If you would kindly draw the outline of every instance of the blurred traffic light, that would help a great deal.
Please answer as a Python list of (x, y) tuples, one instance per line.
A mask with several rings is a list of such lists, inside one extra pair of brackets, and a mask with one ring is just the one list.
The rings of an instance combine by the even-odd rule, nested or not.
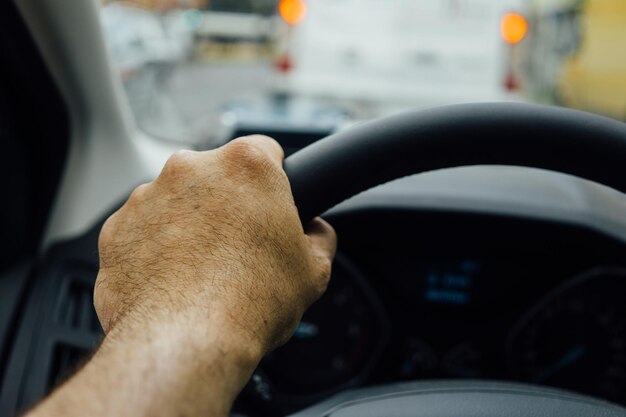
[(287, 24), (291, 25), (295, 25), (301, 22), (305, 18), (307, 10), (307, 5), (305, 0), (280, 0), (278, 7), (279, 13), (282, 18)]
[(527, 34), (528, 30), (528, 24), (527, 20), (523, 15), (516, 13), (508, 13), (501, 19), (501, 34), (503, 39), (506, 43), (514, 45), (517, 44), (523, 40)]

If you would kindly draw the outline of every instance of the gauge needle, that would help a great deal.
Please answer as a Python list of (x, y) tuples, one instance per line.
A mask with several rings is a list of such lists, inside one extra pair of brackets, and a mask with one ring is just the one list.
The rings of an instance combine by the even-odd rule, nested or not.
[(566, 353), (552, 365), (540, 373), (534, 378), (534, 382), (542, 382), (548, 379), (577, 361), (586, 353), (586, 347), (578, 345), (573, 348)]

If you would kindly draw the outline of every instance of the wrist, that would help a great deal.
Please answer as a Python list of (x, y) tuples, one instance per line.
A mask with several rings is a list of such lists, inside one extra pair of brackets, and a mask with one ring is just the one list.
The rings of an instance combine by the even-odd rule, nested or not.
[(59, 389), (32, 414), (37, 415), (40, 408), (49, 414), (51, 410), (68, 415), (68, 404), (81, 403), (80, 415), (150, 416), (207, 415), (226, 416), (239, 392), (245, 385), (260, 360), (263, 353), (261, 346), (235, 332), (230, 332), (230, 325), (217, 314), (182, 311), (168, 313), (156, 312), (148, 316), (134, 311), (119, 319), (107, 335), (100, 348), (82, 370)]
[(111, 358), (123, 358), (117, 380), (132, 381), (127, 375), (144, 375), (139, 382), (143, 390), (151, 390), (160, 401), (149, 415), (172, 415), (164, 410), (172, 404), (192, 404), (200, 409), (206, 408), (219, 409), (226, 415), (236, 397), (252, 375), (264, 353), (264, 348), (253, 339), (233, 330), (232, 326), (218, 313), (196, 312), (187, 310), (183, 312), (155, 313), (148, 317), (137, 314), (128, 314), (118, 322), (106, 337), (93, 361), (105, 365), (118, 361)]
[(173, 350), (189, 348), (196, 352), (198, 361), (211, 360), (215, 351), (220, 351), (229, 361), (235, 361), (241, 365), (254, 368), (266, 353), (266, 348), (260, 339), (251, 331), (245, 331), (231, 319), (229, 315), (218, 309), (210, 311), (205, 308), (188, 308), (171, 311), (156, 310), (144, 311), (135, 310), (122, 317), (106, 336), (103, 346), (128, 343), (144, 345), (148, 348), (161, 348), (165, 346)]

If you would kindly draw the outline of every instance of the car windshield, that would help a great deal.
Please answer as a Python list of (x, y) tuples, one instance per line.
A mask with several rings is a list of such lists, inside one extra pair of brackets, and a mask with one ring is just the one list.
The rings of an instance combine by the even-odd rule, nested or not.
[(350, 123), (408, 109), (464, 102), (515, 101), (560, 105), (598, 113), (621, 119), (626, 119), (626, 2), (622, 0), (161, 0), (105, 1), (101, 8), (101, 20), (114, 71), (120, 76), (139, 127), (154, 137), (200, 146), (221, 144), (236, 130), (274, 131), (279, 128), (333, 130)]

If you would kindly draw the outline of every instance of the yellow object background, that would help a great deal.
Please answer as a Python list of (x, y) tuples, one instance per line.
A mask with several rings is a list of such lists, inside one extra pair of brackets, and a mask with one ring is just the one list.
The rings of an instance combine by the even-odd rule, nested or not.
[(563, 75), (559, 84), (559, 92), (566, 106), (599, 113), (626, 120), (626, 0), (586, 0), (582, 17), (583, 41), (580, 51), (567, 61), (563, 68)]

